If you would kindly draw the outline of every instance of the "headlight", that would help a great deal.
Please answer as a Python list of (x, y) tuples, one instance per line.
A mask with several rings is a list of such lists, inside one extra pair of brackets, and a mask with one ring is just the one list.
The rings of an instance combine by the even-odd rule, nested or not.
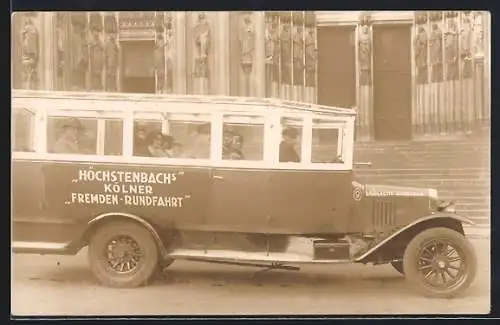
[(438, 193), (436, 189), (429, 188), (428, 191), (428, 196), (432, 199), (437, 200), (438, 198)]
[(456, 212), (456, 206), (454, 202), (449, 202), (441, 201), (438, 205), (437, 210), (441, 212), (445, 212), (454, 213)]

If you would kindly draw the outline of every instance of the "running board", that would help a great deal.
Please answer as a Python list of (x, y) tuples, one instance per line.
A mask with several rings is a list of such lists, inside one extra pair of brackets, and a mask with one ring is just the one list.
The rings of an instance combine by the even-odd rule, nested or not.
[(35, 242), (14, 241), (12, 244), (12, 253), (29, 254), (44, 254), (65, 255), (70, 254), (69, 245), (68, 243), (63, 243), (41, 242)]
[(263, 263), (261, 262), (276, 263), (305, 264), (331, 264), (350, 263), (350, 259), (314, 259), (314, 257), (308, 254), (302, 254), (287, 252), (272, 252), (268, 253), (264, 252), (247, 252), (228, 250), (207, 250), (185, 249), (175, 249), (168, 253), (167, 257), (173, 259), (184, 259), (204, 261), (215, 260), (229, 262), (248, 262)]

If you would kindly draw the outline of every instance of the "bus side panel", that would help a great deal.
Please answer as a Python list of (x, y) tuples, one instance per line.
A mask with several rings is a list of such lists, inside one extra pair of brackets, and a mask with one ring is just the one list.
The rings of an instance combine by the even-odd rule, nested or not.
[(326, 234), (345, 233), (348, 229), (350, 213), (352, 202), (351, 187), (352, 173), (348, 171), (312, 171), (290, 170), (276, 170), (270, 179), (268, 192), (271, 198), (270, 203), (270, 212), (271, 218), (268, 228), (269, 233), (314, 234)]
[[(210, 169), (206, 168), (169, 166), (98, 164), (56, 161), (44, 162), (18, 162), (14, 164), (13, 192), (14, 214), (14, 240), (38, 242), (72, 242), (80, 238), (87, 226), (89, 221), (103, 214), (126, 213), (141, 217), (160, 228), (197, 229), (204, 223), (209, 195)], [(28, 205), (25, 196), (31, 197)]]
[(63, 218), (59, 215), (50, 213), (46, 208), (45, 193), (46, 181), (43, 171), (45, 164), (41, 162), (18, 161), (14, 160), (12, 170), (12, 241), (17, 242), (63, 243), (67, 243), (77, 239), (85, 229), (85, 225), (71, 218)]

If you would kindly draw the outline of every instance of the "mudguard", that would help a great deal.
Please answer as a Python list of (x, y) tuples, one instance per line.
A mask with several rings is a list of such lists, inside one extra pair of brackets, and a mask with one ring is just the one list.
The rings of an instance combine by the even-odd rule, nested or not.
[(373, 247), (355, 259), (356, 263), (357, 262), (361, 261), (382, 247), (391, 240), (401, 234), (412, 229), (420, 224), (431, 220), (444, 219), (452, 219), (457, 221), (463, 224), (463, 223), (471, 225), (475, 224), (472, 220), (459, 214), (446, 212), (436, 212), (432, 214), (424, 217), (419, 218), (398, 230), (382, 240)]
[(115, 218), (132, 220), (141, 224), (149, 231), (155, 240), (157, 244), (160, 251), (161, 256), (166, 256), (167, 251), (158, 233), (154, 227), (150, 223), (144, 219), (138, 216), (132, 214), (126, 213), (106, 213), (98, 216), (88, 222), (87, 227), (81, 239), (85, 239), (93, 230), (99, 223), (107, 219), (111, 218)]

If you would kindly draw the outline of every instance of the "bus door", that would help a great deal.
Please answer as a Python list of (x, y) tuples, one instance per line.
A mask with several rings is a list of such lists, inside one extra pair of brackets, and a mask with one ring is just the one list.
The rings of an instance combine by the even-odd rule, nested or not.
[(265, 232), (266, 226), (266, 213), (269, 199), (266, 188), (270, 175), (269, 170), (265, 169), (264, 152), (264, 139), (265, 127), (264, 116), (252, 115), (233, 115), (227, 114), (222, 117), (223, 121), (222, 136), (222, 152), (219, 152), (223, 161), (212, 171), (212, 197), (209, 217), (208, 221), (211, 226), (222, 231), (241, 232)]

